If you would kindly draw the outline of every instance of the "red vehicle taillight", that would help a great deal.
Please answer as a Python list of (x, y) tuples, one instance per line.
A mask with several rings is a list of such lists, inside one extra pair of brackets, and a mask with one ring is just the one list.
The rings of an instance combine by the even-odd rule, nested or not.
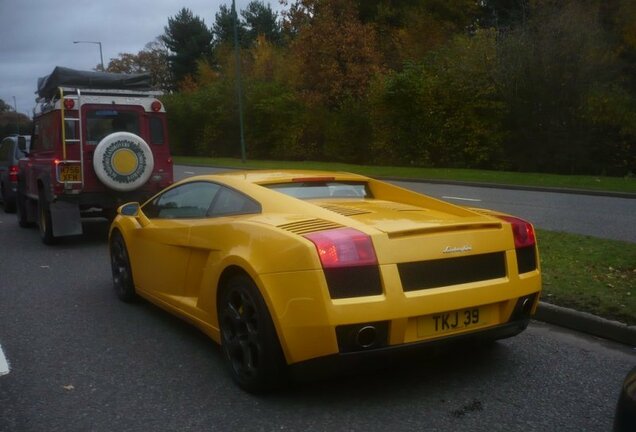
[(514, 237), (515, 245), (517, 249), (530, 246), (534, 246), (536, 242), (535, 233), (532, 224), (519, 218), (508, 216), (500, 216), (500, 218), (510, 223), (511, 223)]
[(332, 230), (306, 234), (305, 237), (314, 243), (324, 269), (330, 268), (347, 267), (371, 265), (377, 265), (377, 259), (370, 236), (351, 228), (341, 228)]
[(73, 109), (75, 105), (74, 100), (65, 98), (63, 103), (66, 110), (71, 110)]
[(9, 181), (14, 183), (18, 181), (18, 167), (14, 165), (9, 167)]

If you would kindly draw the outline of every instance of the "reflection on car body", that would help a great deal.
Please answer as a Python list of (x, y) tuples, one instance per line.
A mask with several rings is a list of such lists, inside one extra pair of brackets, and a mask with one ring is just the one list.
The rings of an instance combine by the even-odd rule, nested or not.
[(300, 367), (403, 350), (470, 337), (494, 339), (512, 336), (524, 330), (538, 303), (541, 286), (538, 252), (532, 224), (494, 211), (463, 208), (363, 176), (344, 173), (287, 170), (238, 172), (193, 177), (171, 186), (142, 205), (123, 205), (110, 230), (110, 248), (115, 290), (122, 300), (130, 301), (139, 295), (196, 325), (220, 344), (233, 379), (247, 391), (260, 391), (276, 386), (285, 376), (289, 366)]

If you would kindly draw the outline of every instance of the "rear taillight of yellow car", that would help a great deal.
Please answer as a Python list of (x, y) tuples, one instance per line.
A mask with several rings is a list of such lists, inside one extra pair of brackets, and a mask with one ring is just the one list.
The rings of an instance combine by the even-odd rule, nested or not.
[(371, 238), (367, 235), (357, 230), (350, 228), (341, 228), (332, 230), (309, 233), (304, 236), (315, 245), (325, 275), (331, 298), (347, 298), (382, 294), (379, 268), (377, 259)]
[(522, 219), (510, 216), (500, 216), (501, 219), (510, 223), (513, 232), (518, 270), (518, 274), (526, 273), (537, 269), (536, 236), (532, 224)]

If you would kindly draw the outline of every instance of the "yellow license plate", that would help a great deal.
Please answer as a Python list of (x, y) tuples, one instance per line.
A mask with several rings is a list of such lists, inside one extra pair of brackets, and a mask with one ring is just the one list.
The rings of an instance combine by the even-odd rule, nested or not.
[(488, 306), (484, 306), (452, 311), (442, 312), (417, 318), (417, 334), (419, 338), (432, 337), (485, 326), (489, 324), (491, 319), (490, 314), (491, 308)]
[(65, 165), (60, 168), (60, 182), (77, 182), (81, 181), (81, 167), (78, 165)]

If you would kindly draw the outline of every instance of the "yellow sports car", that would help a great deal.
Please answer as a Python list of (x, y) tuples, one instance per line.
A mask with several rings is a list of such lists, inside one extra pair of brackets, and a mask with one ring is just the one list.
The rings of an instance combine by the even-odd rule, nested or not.
[(109, 242), (115, 291), (122, 300), (131, 301), (138, 295), (198, 326), (220, 345), (233, 379), (247, 391), (262, 391), (275, 386), (284, 379), (290, 364), (306, 365), (415, 347), (435, 342), (478, 336), (493, 339), (513, 336), (524, 330), (538, 303), (541, 286), (538, 252), (532, 224), (497, 212), (460, 207), (367, 177), (348, 173), (286, 170), (237, 172), (192, 177), (170, 186), (144, 204), (132, 203), (121, 206), (111, 227)]

